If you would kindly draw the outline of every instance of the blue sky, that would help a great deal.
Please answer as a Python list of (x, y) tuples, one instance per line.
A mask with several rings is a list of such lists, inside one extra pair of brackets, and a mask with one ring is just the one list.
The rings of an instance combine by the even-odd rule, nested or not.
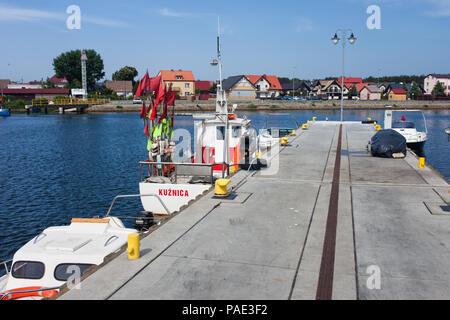
[[(47, 0), (37, 1), (26, 0), (18, 1), (0, 0), (0, 27), (3, 32), (0, 44), (0, 78), (8, 78), (17, 81), (39, 80), (53, 75), (52, 60), (62, 52), (79, 48), (94, 49), (102, 56), (105, 66), (106, 79), (110, 79), (113, 72), (126, 65), (136, 66), (141, 77), (148, 68), (151, 77), (162, 69), (181, 69), (192, 70), (196, 79), (215, 80), (218, 76), (218, 70), (208, 64), (216, 53), (217, 16), (220, 16), (222, 31), (222, 48), (225, 77), (240, 74), (272, 74), (309, 79), (340, 75), (342, 66), (342, 46), (332, 44), (330, 39), (338, 28), (351, 28), (357, 38), (355, 45), (346, 44), (345, 53), (345, 76), (351, 76), (450, 73), (450, 0), (340, 0), (304, 1), (300, 0), (272, 1), (229, 0), (224, 2), (196, 0), (150, 1), (139, 0), (121, 1)], [(67, 15), (66, 10), (72, 4), (81, 8), (81, 30), (69, 30), (66, 26)], [(369, 5), (378, 5), (381, 11), (381, 29), (369, 30), (365, 22), (371, 15), (365, 12)]]

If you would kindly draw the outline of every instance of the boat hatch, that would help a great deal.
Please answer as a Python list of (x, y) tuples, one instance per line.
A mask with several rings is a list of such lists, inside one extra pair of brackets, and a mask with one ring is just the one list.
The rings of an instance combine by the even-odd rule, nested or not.
[(109, 225), (110, 219), (92, 219), (72, 218), (70, 227), (67, 232), (74, 233), (78, 233), (101, 234), (105, 233)]
[(71, 237), (61, 240), (54, 240), (49, 242), (46, 246), (46, 250), (64, 251), (67, 252), (74, 252), (86, 245), (93, 240), (91, 239), (82, 238), (76, 237)]

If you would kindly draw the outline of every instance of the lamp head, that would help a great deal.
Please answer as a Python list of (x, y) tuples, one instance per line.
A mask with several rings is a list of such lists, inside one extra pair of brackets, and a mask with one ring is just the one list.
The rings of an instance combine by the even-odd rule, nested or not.
[(355, 39), (357, 39), (352, 32), (350, 36), (348, 39), (351, 45), (352, 44), (357, 40)]
[(336, 33), (335, 33), (334, 37), (331, 39), (335, 45), (339, 42), (340, 39), (338, 37)]

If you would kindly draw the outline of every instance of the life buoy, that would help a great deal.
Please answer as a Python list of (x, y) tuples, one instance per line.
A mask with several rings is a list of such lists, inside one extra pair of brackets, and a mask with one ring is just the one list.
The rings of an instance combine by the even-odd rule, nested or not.
[[(58, 293), (58, 290), (55, 289), (43, 290), (40, 289), (45, 289), (45, 287), (32, 286), (34, 287), (25, 287), (8, 290), (8, 291), (0, 293), (1, 299), (2, 300), (13, 300), (26, 297), (38, 296), (39, 297), (49, 298), (52, 297)], [(23, 291), (27, 291), (28, 292), (23, 292)], [(32, 291), (35, 290), (37, 291)]]

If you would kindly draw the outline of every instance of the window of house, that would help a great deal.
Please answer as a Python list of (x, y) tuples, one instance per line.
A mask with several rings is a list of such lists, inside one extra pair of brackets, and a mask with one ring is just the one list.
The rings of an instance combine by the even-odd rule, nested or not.
[(177, 75), (176, 78), (178, 80), (182, 80), (183, 78), (183, 76), (179, 75)]
[(185, 88), (190, 88), (190, 83), (185, 83)]

